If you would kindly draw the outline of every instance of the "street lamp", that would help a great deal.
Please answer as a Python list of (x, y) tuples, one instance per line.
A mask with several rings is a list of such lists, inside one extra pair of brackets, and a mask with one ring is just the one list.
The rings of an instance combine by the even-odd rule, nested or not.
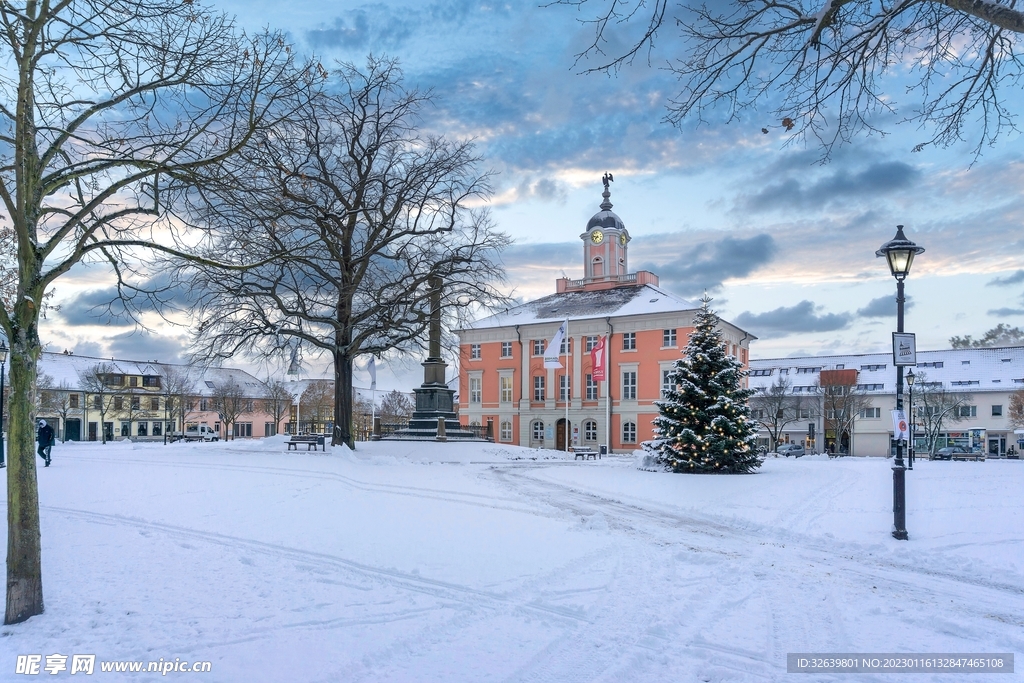
[(913, 387), (916, 377), (912, 369), (906, 375), (906, 382), (908, 386), (909, 398), (909, 440), (908, 453), (909, 469), (912, 470), (915, 458), (915, 418), (913, 400)]
[[(904, 234), (902, 225), (898, 225), (895, 237), (881, 246), (876, 252), (876, 257), (885, 257), (891, 272), (897, 282), (897, 333), (904, 333), (904, 280), (908, 275), (915, 256), (926, 250), (907, 239)], [(905, 519), (905, 470), (902, 441), (896, 441), (896, 459), (893, 467), (894, 525), (892, 536), (899, 540), (908, 540)], [(896, 410), (903, 411), (903, 366), (897, 363), (896, 394)]]
[(5, 365), (8, 353), (8, 348), (4, 342), (0, 340), (0, 467), (5, 467), (4, 441), (3, 422), (3, 407), (5, 386), (4, 381), (5, 369)]

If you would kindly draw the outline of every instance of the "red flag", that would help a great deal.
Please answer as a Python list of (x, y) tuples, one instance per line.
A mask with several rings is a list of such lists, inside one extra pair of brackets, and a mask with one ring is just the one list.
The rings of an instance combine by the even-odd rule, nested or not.
[(601, 381), (605, 379), (605, 368), (606, 362), (604, 350), (605, 350), (605, 337), (599, 337), (597, 343), (591, 350), (592, 376), (594, 381)]

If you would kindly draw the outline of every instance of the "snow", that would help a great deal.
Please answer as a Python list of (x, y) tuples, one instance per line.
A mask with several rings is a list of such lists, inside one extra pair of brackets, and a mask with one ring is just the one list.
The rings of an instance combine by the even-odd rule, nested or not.
[[(16, 654), (95, 654), (98, 661), (210, 660), (213, 670), (193, 677), (209, 681), (785, 681), (787, 652), (1024, 652), (1024, 527), (1020, 507), (1024, 461), (918, 462), (907, 477), (909, 543), (891, 539), (891, 461), (878, 459), (770, 458), (756, 475), (682, 475), (640, 471), (634, 455), (576, 462), (559, 453), (492, 444), (401, 442), (360, 443), (357, 451), (287, 452), (281, 438), (195, 444), (71, 443), (55, 446), (52, 467), (39, 469), (46, 613), (0, 631), (0, 680), (33, 680), (14, 673)], [(96, 673), (100, 680), (165, 681), (180, 675)], [(891, 675), (835, 675), (813, 680), (898, 680)], [(914, 681), (959, 681), (957, 674), (916, 674)]]

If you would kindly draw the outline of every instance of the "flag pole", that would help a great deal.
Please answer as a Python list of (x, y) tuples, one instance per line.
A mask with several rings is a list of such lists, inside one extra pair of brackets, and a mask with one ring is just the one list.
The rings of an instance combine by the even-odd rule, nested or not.
[(565, 423), (566, 427), (565, 436), (565, 449), (567, 453), (569, 452), (571, 427), (569, 419), (570, 381), (570, 363), (569, 318), (567, 317), (565, 321), (566, 332), (564, 340), (566, 352), (565, 383)]

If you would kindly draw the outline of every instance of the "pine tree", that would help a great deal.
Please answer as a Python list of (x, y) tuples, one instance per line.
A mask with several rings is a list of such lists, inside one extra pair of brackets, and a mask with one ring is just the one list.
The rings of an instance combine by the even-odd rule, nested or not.
[(734, 358), (727, 356), (721, 334), (717, 328), (720, 319), (709, 307), (710, 300), (705, 294), (702, 307), (694, 318), (695, 330), (691, 333), (683, 358), (677, 360), (669, 377), (670, 388), (662, 401), (656, 401), (660, 414), (654, 421), (655, 439), (644, 443), (644, 449), (655, 455), (660, 463), (676, 472), (703, 473), (749, 473), (760, 466), (764, 460), (755, 452), (756, 424), (750, 417), (747, 401), (753, 392), (740, 386), (745, 374), (740, 363)]

